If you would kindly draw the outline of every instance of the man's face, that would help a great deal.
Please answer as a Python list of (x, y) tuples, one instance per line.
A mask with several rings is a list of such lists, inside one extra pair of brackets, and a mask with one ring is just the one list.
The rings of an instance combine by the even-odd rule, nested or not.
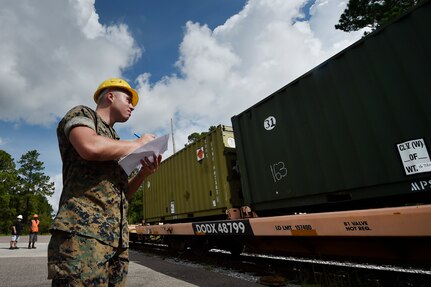
[(132, 97), (128, 93), (121, 91), (113, 91), (114, 99), (112, 104), (115, 116), (115, 121), (118, 122), (124, 122), (128, 120), (131, 116), (131, 114), (134, 109), (133, 105), (132, 104)]

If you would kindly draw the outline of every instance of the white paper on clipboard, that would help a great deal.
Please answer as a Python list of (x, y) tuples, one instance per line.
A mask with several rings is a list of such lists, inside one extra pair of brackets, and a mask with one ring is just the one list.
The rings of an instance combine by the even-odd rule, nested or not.
[(167, 150), (169, 138), (169, 133), (153, 140), (142, 146), (137, 149), (131, 153), (125, 156), (119, 160), (119, 163), (127, 174), (128, 176), (136, 168), (141, 164), (140, 160), (147, 156), (151, 160), (152, 156), (155, 155), (157, 156), (164, 153)]

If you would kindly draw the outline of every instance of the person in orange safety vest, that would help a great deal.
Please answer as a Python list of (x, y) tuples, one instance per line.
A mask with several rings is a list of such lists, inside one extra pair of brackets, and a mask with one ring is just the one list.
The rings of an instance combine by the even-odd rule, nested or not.
[(35, 249), (35, 243), (37, 240), (37, 236), (39, 231), (39, 227), (40, 221), (38, 215), (39, 214), (34, 214), (33, 218), (30, 222), (29, 227), (30, 227), (29, 240), (28, 249), (32, 249), (31, 248)]

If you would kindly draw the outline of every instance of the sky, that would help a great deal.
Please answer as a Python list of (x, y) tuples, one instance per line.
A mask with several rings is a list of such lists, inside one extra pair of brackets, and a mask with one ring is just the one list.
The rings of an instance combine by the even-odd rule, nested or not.
[[(92, 96), (98, 85), (107, 78), (116, 77), (124, 78), (139, 92), (140, 100), (129, 121), (114, 126), (122, 139), (133, 139), (133, 133), (153, 133), (159, 136), (171, 132), (171, 118), (173, 123), (176, 150), (183, 148), (190, 133), (207, 131), (210, 126), (231, 125), (231, 117), (242, 112), (361, 38), (363, 31), (348, 33), (333, 28), (348, 3), (342, 0), (178, 0), (174, 1), (162, 0), (60, 0), (2, 0), (0, 12), (1, 39), (0, 54), (0, 149), (10, 154), (16, 162), (29, 150), (37, 150), (45, 167), (44, 171), (55, 184), (55, 192), (50, 202), (56, 212), (62, 186), (61, 163), (56, 136), (56, 125), (69, 109), (80, 104), (95, 108)], [(163, 158), (172, 155), (172, 142)]]

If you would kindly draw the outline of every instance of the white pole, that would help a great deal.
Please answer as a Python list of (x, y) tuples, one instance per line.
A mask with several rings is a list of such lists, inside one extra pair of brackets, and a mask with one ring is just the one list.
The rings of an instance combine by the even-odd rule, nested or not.
[(173, 124), (172, 117), (171, 119), (171, 130), (172, 138), (173, 150), (174, 155), (176, 151), (174, 137)]

